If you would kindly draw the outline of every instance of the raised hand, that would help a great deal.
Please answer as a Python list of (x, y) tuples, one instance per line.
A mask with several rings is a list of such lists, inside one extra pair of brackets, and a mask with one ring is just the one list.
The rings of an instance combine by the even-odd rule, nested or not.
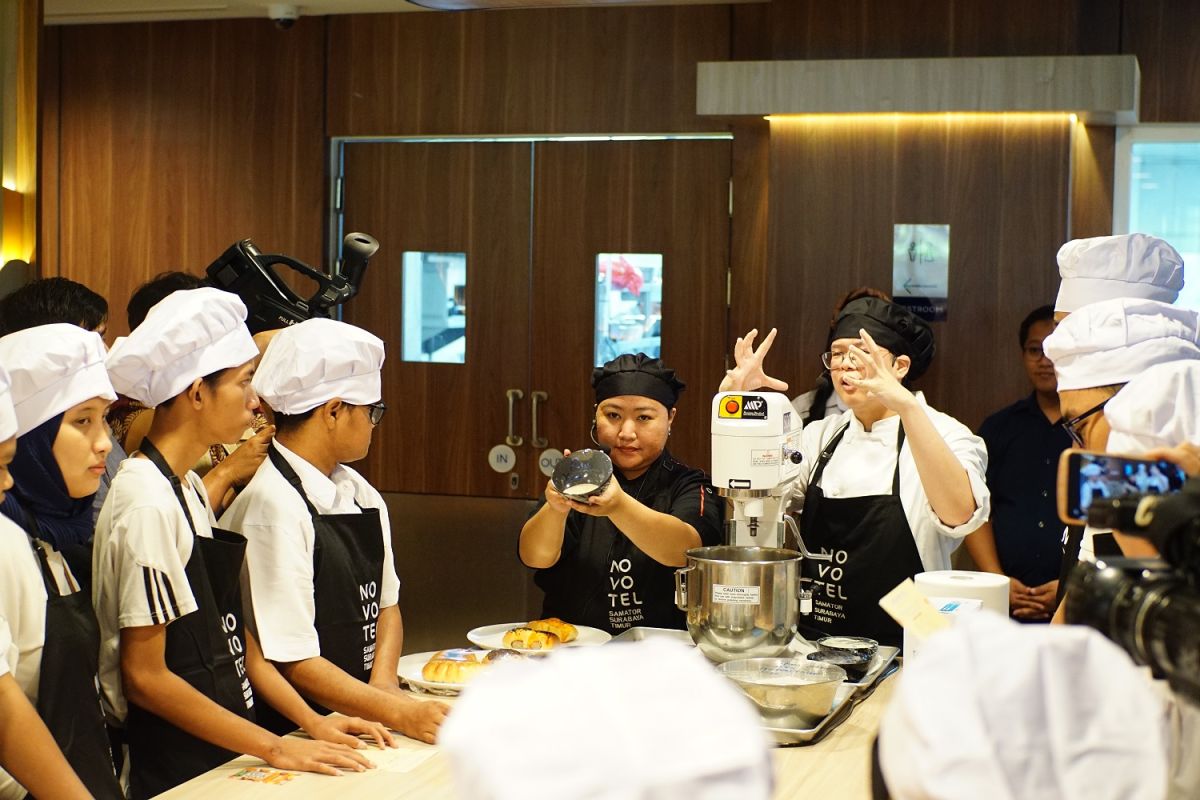
[(754, 343), (758, 333), (758, 329), (753, 329), (743, 336), (737, 338), (734, 348), (735, 367), (727, 372), (719, 387), (719, 391), (750, 391), (763, 388), (779, 391), (787, 391), (788, 383), (769, 376), (763, 371), (763, 362), (773, 343), (778, 332), (773, 327), (758, 348), (754, 349)]

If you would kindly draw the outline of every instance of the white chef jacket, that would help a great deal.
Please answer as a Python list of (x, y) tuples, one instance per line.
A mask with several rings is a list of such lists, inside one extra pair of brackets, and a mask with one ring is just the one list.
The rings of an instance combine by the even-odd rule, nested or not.
[[(193, 549), (193, 533), (169, 481), (149, 459), (131, 457), (124, 461), (113, 480), (96, 524), (93, 559), (93, 600), (101, 637), (99, 660), (101, 691), (106, 713), (114, 723), (124, 722), (127, 710), (121, 682), (119, 643), (121, 628), (166, 624), (198, 609), (185, 569)], [(198, 535), (211, 538), (213, 519), (204, 485), (195, 472), (188, 471), (182, 490)]]
[[(266, 659), (279, 662), (295, 662), (322, 655), (315, 623), (314, 562), (315, 532), (309, 510), (301, 497), (268, 458), (261, 463), (255, 475), (222, 516), (220, 526), (246, 536), (249, 591), (243, 590), (250, 600), (258, 639)], [(273, 444), (296, 473), (310, 502), (320, 514), (360, 513), (362, 508), (379, 508), (384, 550), (383, 576), (380, 591), (380, 608), (397, 605), (399, 584), (394, 565), (388, 511), (381, 495), (356, 471), (340, 463), (329, 477), (276, 440)]]
[[(31, 704), (37, 704), (41, 659), (44, 646), (47, 596), (38, 559), (24, 530), (5, 516), (0, 515), (0, 676), (11, 673)], [(40, 541), (36, 544), (44, 551), (59, 592), (68, 594), (79, 590), (79, 586), (59, 552)], [(27, 792), (7, 773), (0, 769), (0, 800), (23, 798)]]
[[(990, 495), (986, 483), (987, 452), (984, 441), (955, 419), (928, 406), (919, 393), (916, 399), (966, 471), (969, 479), (976, 507), (970, 519), (958, 526), (946, 526), (934, 513), (920, 480), (907, 435), (899, 455), (899, 496), (925, 571), (951, 569), (950, 557), (962, 538), (980, 527), (990, 516)], [(892, 481), (897, 463), (896, 445), (900, 416), (895, 415), (879, 420), (868, 432), (850, 410), (838, 415), (819, 420), (804, 428), (801, 438), (803, 465), (795, 493), (796, 504), (801, 505), (810, 479), (823, 449), (843, 425), (850, 424), (821, 477), (821, 488), (826, 497), (840, 499), (891, 493)]]

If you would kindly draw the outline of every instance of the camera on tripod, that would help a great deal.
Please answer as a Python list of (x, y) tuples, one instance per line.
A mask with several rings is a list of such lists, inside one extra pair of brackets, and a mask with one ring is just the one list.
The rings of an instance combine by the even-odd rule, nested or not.
[[(288, 256), (261, 253), (249, 238), (232, 244), (206, 271), (209, 283), (218, 288), (238, 294), (248, 309), (247, 325), (252, 333), (289, 326), (313, 317), (332, 317), (334, 309), (352, 298), (358, 293), (369, 260), (380, 247), (373, 237), (363, 233), (350, 233), (343, 239), (343, 256), (340, 267), (331, 274), (320, 271)], [(315, 282), (317, 291), (306, 300), (291, 289), (273, 269), (274, 265), (281, 265)]]
[(1137, 662), (1150, 666), (1156, 677), (1164, 677), (1175, 692), (1200, 705), (1200, 497), (1200, 478), (1191, 478), (1178, 493), (1170, 495), (1138, 495), (1094, 501), (1088, 510), (1088, 524), (1097, 528), (1108, 528), (1150, 540), (1163, 559), (1108, 558), (1076, 565), (1069, 578), (1065, 609), (1067, 622), (1091, 625), (1125, 649)]

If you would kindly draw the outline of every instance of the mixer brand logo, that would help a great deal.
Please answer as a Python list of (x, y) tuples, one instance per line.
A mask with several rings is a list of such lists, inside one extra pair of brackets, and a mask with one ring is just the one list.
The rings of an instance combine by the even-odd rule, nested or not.
[(728, 419), (758, 419), (763, 420), (767, 419), (767, 403), (764, 397), (751, 395), (742, 396), (730, 395), (724, 398), (718, 409), (718, 417)]

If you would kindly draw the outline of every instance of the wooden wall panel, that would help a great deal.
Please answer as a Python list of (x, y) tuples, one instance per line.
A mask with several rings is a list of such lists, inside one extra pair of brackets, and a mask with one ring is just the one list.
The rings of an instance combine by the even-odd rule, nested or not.
[(1085, 238), (1112, 234), (1115, 162), (1115, 128), (1078, 125), (1073, 135), (1072, 158), (1072, 186), (1070, 212), (1070, 238)]
[(892, 226), (896, 223), (947, 223), (951, 225), (949, 319), (934, 326), (940, 352), (931, 370), (919, 383), (933, 405), (972, 425), (1028, 390), (1014, 343), (1019, 320), (1033, 307), (1052, 301), (1059, 281), (1053, 256), (1067, 235), (1070, 129), (1067, 120), (987, 122), (966, 118), (869, 123), (808, 120), (772, 122), (770, 197), (770, 304), (760, 320), (735, 320), (734, 328), (779, 326), (782, 334), (771, 357), (772, 373), (789, 380), (796, 394), (807, 389), (816, 375), (832, 305), (845, 291), (863, 284), (890, 291)]
[(162, 269), (201, 271), (236, 239), (251, 237), (265, 252), (284, 252), (317, 265), (323, 258), (324, 160), (322, 84), (323, 19), (301, 19), (291, 31), (279, 32), (266, 20), (254, 20), (68, 27), (61, 30), (59, 251), (57, 261), (44, 264), (43, 273), (80, 280), (107, 297), (115, 311), (109, 328), (119, 335), (125, 331), (124, 306), (132, 289)]
[(754, 6), (734, 6), (734, 27), (756, 25), (767, 52), (740, 56), (745, 58), (812, 59), (1016, 55), (1046, 55), (1116, 51), (1121, 0), (1009, 0), (1000, 4), (991, 0), (868, 0), (856, 3), (821, 0), (773, 0), (766, 14)]
[(1200, 33), (1200, 4), (1190, 0), (1126, 0), (1122, 4), (1121, 51), (1138, 55), (1142, 75), (1141, 112), (1140, 119), (1144, 122), (1200, 122), (1200, 50), (1195, 46)]
[(729, 7), (704, 6), (339, 16), (330, 18), (328, 102), (330, 135), (405, 134), (465, 134), (720, 130), (721, 126), (695, 115), (695, 63), (705, 60), (725, 60), (729, 54)]

